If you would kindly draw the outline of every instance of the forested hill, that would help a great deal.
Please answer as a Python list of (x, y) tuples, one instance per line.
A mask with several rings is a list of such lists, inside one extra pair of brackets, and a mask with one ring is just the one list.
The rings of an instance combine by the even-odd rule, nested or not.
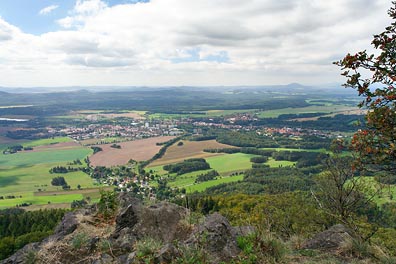
[[(314, 99), (322, 99), (328, 95), (328, 99), (343, 100), (347, 97), (342, 89), (323, 89), (294, 85), (282, 86), (244, 87), (174, 87), (152, 88), (117, 89), (113, 91), (107, 90), (103, 91), (90, 89), (56, 92), (27, 93), (24, 89), (22, 93), (12, 93), (7, 88), (7, 93), (1, 92), (0, 106), (7, 106), (24, 105), (28, 107), (20, 108), (0, 108), (0, 115), (14, 114), (19, 115), (46, 115), (50, 113), (54, 115), (77, 109), (83, 110), (87, 109), (126, 110), (130, 109), (137, 110), (164, 112), (190, 111), (189, 112), (217, 109), (256, 109), (269, 110), (290, 107), (304, 107), (310, 105), (305, 101), (309, 98)], [(350, 105), (356, 105), (355, 101)]]

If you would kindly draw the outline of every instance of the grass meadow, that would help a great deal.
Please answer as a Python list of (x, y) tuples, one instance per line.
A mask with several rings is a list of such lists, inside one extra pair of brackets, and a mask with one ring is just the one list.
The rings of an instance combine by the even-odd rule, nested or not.
[[(206, 160), (210, 165), (212, 169), (192, 172), (181, 175), (171, 174), (170, 175), (171, 180), (169, 182), (169, 186), (174, 187), (182, 188), (186, 188), (187, 192), (202, 191), (209, 187), (224, 183), (230, 182), (239, 181), (243, 179), (243, 174), (231, 175), (236, 172), (242, 172), (246, 170), (251, 168), (252, 164), (249, 159), (257, 155), (238, 153), (234, 154), (227, 154), (206, 158)], [(216, 180), (206, 181), (208, 182), (195, 183), (195, 179), (196, 179), (198, 175), (206, 173), (211, 170), (215, 170), (219, 172), (220, 176), (218, 176)], [(147, 170), (152, 170), (154, 174), (163, 175), (168, 175), (167, 171), (163, 170), (163, 165), (158, 166), (148, 167)]]
[[(41, 204), (54, 203), (68, 203), (77, 199), (82, 199), (83, 195), (79, 193), (71, 193), (61, 190), (61, 187), (52, 186), (51, 183), (52, 178), (58, 176), (63, 176), (72, 189), (76, 189), (78, 184), (83, 188), (90, 188), (95, 187), (93, 180), (87, 175), (80, 171), (63, 174), (49, 174), (50, 168), (60, 165), (66, 166), (68, 162), (78, 159), (82, 160), (87, 156), (92, 153), (92, 150), (84, 147), (76, 147), (68, 149), (48, 149), (44, 151), (36, 152), (19, 152), (15, 154), (4, 155), (0, 153), (0, 196), (22, 196), (22, 198), (0, 200), (0, 208), (8, 207), (23, 203)], [(66, 142), (67, 138), (58, 138), (55, 140), (50, 140), (38, 141), (42, 144), (53, 144), (53, 142)], [(39, 188), (44, 193), (48, 191), (60, 191), (55, 195), (35, 195)], [(38, 146), (38, 142), (31, 142), (34, 146)]]

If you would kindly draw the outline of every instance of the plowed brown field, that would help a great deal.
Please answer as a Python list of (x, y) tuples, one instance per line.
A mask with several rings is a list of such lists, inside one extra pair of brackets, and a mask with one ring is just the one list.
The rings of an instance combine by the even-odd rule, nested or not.
[(202, 151), (205, 149), (228, 148), (232, 148), (234, 146), (219, 143), (214, 140), (208, 140), (206, 141), (182, 141), (184, 145), (178, 146), (177, 143), (168, 148), (164, 156), (150, 164), (150, 166), (157, 166), (181, 161), (188, 158), (202, 158), (215, 156), (219, 155), (223, 155), (223, 153), (210, 153)]
[(162, 146), (157, 146), (156, 143), (166, 142), (175, 137), (171, 136), (164, 136), (162, 137), (156, 137), (133, 141), (117, 143), (116, 144), (121, 146), (121, 149), (113, 148), (110, 146), (113, 144), (96, 145), (99, 147), (103, 149), (103, 150), (89, 157), (90, 161), (93, 166), (106, 166), (108, 167), (118, 165), (122, 165), (127, 164), (130, 159), (138, 161), (148, 160), (156, 154), (160, 150)]

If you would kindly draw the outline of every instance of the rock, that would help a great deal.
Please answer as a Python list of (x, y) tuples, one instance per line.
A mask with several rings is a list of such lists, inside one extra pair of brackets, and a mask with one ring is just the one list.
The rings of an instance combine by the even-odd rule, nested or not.
[(113, 263), (113, 259), (110, 255), (106, 254), (102, 254), (100, 258), (101, 259), (98, 259), (94, 261), (93, 260), (93, 264), (109, 264)]
[(256, 228), (253, 226), (240, 226), (236, 227), (233, 227), (233, 232), (236, 237), (241, 236), (247, 236), (255, 233), (256, 232)]
[(178, 234), (180, 221), (186, 216), (186, 209), (177, 205), (163, 202), (149, 207), (144, 207), (139, 204), (130, 204), (123, 210), (119, 214), (116, 219), (116, 229), (112, 237), (116, 239), (121, 236), (132, 235), (140, 238), (149, 236), (160, 240), (164, 242), (169, 242), (176, 238)]
[(93, 251), (97, 248), (97, 244), (100, 239), (100, 238), (96, 236), (97, 237), (94, 237), (90, 239), (89, 240), (87, 244), (87, 249), (88, 247), (89, 251)]
[(65, 214), (61, 222), (56, 228), (53, 236), (52, 237), (52, 238), (57, 240), (62, 238), (67, 235), (75, 231), (77, 227), (79, 223), (79, 222), (76, 215), (76, 212), (70, 212)]
[(160, 263), (163, 264), (168, 263), (172, 263), (173, 260), (180, 256), (180, 253), (176, 247), (169, 243), (160, 249), (155, 258), (156, 263)]
[(136, 257), (136, 252), (133, 252), (129, 254), (127, 258), (127, 263), (130, 264), (128, 263), (133, 263)]
[[(238, 235), (245, 235), (254, 232), (254, 228), (250, 227), (233, 228), (226, 218), (217, 213), (211, 215), (206, 218), (203, 224), (193, 226), (186, 221), (188, 210), (172, 203), (162, 202), (152, 206), (146, 207), (130, 195), (122, 194), (120, 203), (121, 207), (118, 212), (113, 233), (104, 232), (104, 228), (95, 224), (94, 217), (96, 212), (94, 207), (67, 213), (57, 227), (54, 234), (40, 243), (29, 244), (9, 258), (0, 263), (4, 264), (25, 263), (27, 256), (32, 257), (31, 253), (37, 254), (41, 249), (48, 256), (56, 253), (56, 263), (93, 263), (97, 264), (118, 263), (132, 263), (137, 261), (134, 247), (139, 240), (147, 238), (155, 239), (164, 245), (154, 256), (155, 263), (171, 263), (179, 257), (183, 257), (183, 250), (202, 250), (202, 254), (207, 255), (211, 263), (227, 262), (237, 255), (240, 251), (235, 240)], [(72, 243), (73, 236), (78, 232), (84, 232), (85, 229), (92, 233), (83, 250), (73, 248)], [(102, 239), (108, 240), (111, 246), (111, 256), (107, 254), (97, 255), (102, 250), (99, 246)], [(37, 261), (48, 261), (41, 255), (37, 255), (43, 257)], [(113, 228), (107, 225), (109, 231)]]
[(140, 203), (128, 204), (126, 208), (120, 212), (116, 219), (116, 228), (114, 232), (111, 236), (113, 246), (117, 248), (122, 252), (126, 252), (131, 251), (136, 241), (145, 237), (151, 237), (159, 240), (164, 243), (169, 243), (176, 239), (183, 240), (186, 238), (186, 234), (181, 231), (180, 222), (186, 215), (186, 209), (177, 205), (163, 202), (156, 205), (148, 207), (144, 207)]
[(302, 249), (324, 249), (329, 250), (336, 249), (340, 248), (343, 243), (351, 239), (353, 232), (349, 229), (343, 225), (339, 224), (333, 226), (327, 230), (323, 232), (317, 234), (312, 238), (306, 241), (302, 245)]
[(4, 260), (0, 261), (1, 264), (21, 264), (26, 263), (27, 257), (30, 251), (31, 252), (35, 253), (36, 252), (39, 250), (39, 244), (41, 243), (32, 243), (26, 245), (21, 249), (16, 252), (15, 254)]
[(138, 216), (140, 214), (141, 208), (140, 203), (138, 204), (129, 204), (125, 209), (121, 210), (116, 219), (116, 231), (119, 231), (124, 228), (129, 227), (127, 228), (132, 228), (137, 224), (139, 219)]
[(124, 264), (128, 264), (131, 262), (128, 262), (128, 254), (123, 254), (125, 255), (118, 256), (117, 259), (117, 263)]
[(210, 215), (206, 218), (204, 223), (198, 227), (198, 231), (185, 243), (188, 244), (194, 244), (202, 247), (211, 255), (212, 259), (211, 258), (212, 263), (218, 263), (222, 261), (227, 261), (235, 257), (239, 254), (240, 250), (237, 245), (235, 232), (233, 228), (227, 219), (218, 213), (215, 213)]
[(184, 238), (185, 234), (180, 232), (180, 221), (186, 217), (187, 211), (185, 208), (169, 203), (165, 202), (161, 202), (161, 203), (151, 206), (142, 211), (140, 217), (138, 224), (135, 226), (134, 230), (139, 238), (147, 237), (148, 236), (161, 241), (165, 243), (171, 242), (176, 239), (180, 240)]
[(118, 197), (119, 208), (121, 208), (122, 209), (127, 207), (132, 204), (141, 206), (141, 200), (140, 200), (132, 195), (132, 194), (127, 192), (123, 192), (119, 194)]

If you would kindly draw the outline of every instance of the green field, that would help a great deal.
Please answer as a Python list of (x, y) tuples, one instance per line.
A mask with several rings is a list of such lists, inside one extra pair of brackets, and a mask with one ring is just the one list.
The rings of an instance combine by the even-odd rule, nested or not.
[(225, 175), (236, 171), (243, 171), (251, 168), (252, 163), (250, 162), (250, 158), (257, 156), (257, 155), (248, 154), (240, 153), (237, 153), (233, 154), (226, 154), (224, 155), (211, 157), (206, 159), (206, 161), (210, 164), (211, 168), (217, 170), (221, 175)]
[[(234, 154), (227, 154), (206, 158), (206, 160), (210, 165), (211, 169), (218, 171), (222, 175), (226, 175), (236, 171), (243, 171), (251, 168), (252, 164), (249, 159), (258, 155), (239, 153)], [(161, 168), (164, 166), (162, 164), (161, 166), (147, 167), (147, 170), (153, 170), (153, 172), (162, 175), (167, 174), (167, 172)], [(199, 173), (198, 174), (202, 173), (202, 171)]]
[(69, 149), (54, 149), (38, 152), (22, 152), (6, 155), (0, 154), (0, 196), (6, 196), (10, 195), (19, 196), (23, 198), (0, 200), (0, 207), (7, 207), (14, 206), (21, 203), (45, 204), (49, 201), (52, 203), (61, 203), (70, 202), (76, 199), (82, 199), (82, 194), (67, 194), (67, 191), (61, 194), (54, 196), (34, 196), (34, 192), (37, 192), (39, 188), (43, 191), (53, 191), (60, 190), (61, 187), (51, 186), (51, 178), (58, 176), (64, 176), (67, 182), (74, 190), (79, 183), (83, 188), (89, 188), (94, 187), (94, 182), (88, 175), (80, 171), (63, 174), (50, 174), (49, 169), (55, 166), (61, 165), (66, 166), (68, 162), (78, 159), (83, 160), (87, 155), (91, 154), (92, 150), (87, 148), (79, 147)]
[(290, 152), (294, 151), (303, 152), (316, 152), (325, 153), (330, 152), (324, 148), (318, 149), (305, 149), (289, 148), (261, 148), (259, 149), (264, 150), (281, 151), (290, 151)]
[(223, 183), (227, 183), (239, 181), (243, 180), (244, 175), (235, 175), (237, 176), (232, 176), (217, 178), (219, 179), (204, 182), (187, 186), (185, 187), (187, 192), (187, 193), (191, 193), (197, 191), (197, 192), (201, 192), (205, 190), (210, 187), (218, 185)]
[(16, 140), (10, 139), (6, 137), (0, 137), (0, 150), (3, 150), (10, 146), (17, 145), (23, 145), (23, 147), (35, 147), (44, 145), (48, 145), (60, 143), (73, 141), (74, 140), (68, 137), (58, 137), (46, 139), (33, 140)]
[[(211, 168), (210, 170), (204, 170), (187, 173), (182, 175), (170, 174), (170, 178), (174, 178), (169, 181), (169, 186), (174, 187), (182, 188), (186, 188), (187, 192), (202, 191), (209, 187), (224, 183), (238, 181), (243, 179), (243, 175), (228, 176), (234, 172), (241, 172), (251, 168), (252, 164), (250, 161), (250, 158), (256, 156), (251, 154), (235, 153), (236, 154), (224, 154), (224, 155), (207, 158), (206, 157), (206, 161), (210, 164)], [(198, 175), (205, 173), (213, 169), (218, 171), (220, 175), (218, 179), (200, 183), (196, 184), (195, 181)], [(149, 167), (146, 169), (154, 172), (152, 173), (163, 176), (168, 174), (168, 172), (164, 170), (162, 164), (161, 166)]]
[(238, 109), (236, 110), (210, 110), (206, 112), (206, 116), (213, 117), (224, 116), (236, 114), (241, 113), (254, 113), (258, 111), (257, 109), (242, 109), (238, 110)]
[(87, 156), (92, 153), (91, 149), (80, 147), (75, 147), (77, 148), (59, 150), (53, 149), (44, 151), (36, 152), (19, 152), (15, 154), (3, 155), (5, 154), (0, 154), (0, 170), (7, 167), (26, 167), (46, 163), (52, 163), (57, 162), (62, 163), (75, 160), (76, 159), (83, 159)]
[(38, 146), (55, 144), (59, 143), (70, 142), (74, 140), (68, 137), (56, 137), (54, 138), (42, 139), (26, 142), (28, 143), (23, 144), (24, 147), (34, 147)]
[(267, 162), (265, 164), (269, 165), (272, 168), (284, 167), (293, 166), (295, 165), (295, 162), (287, 161), (281, 160), (283, 161), (277, 161), (272, 158), (269, 158)]
[(283, 114), (293, 114), (314, 113), (333, 113), (345, 111), (350, 110), (355, 110), (358, 108), (356, 107), (352, 107), (344, 105), (339, 105), (333, 104), (331, 105), (322, 106), (318, 105), (314, 105), (306, 107), (296, 108), (287, 108), (272, 110), (264, 111), (260, 112), (258, 116), (261, 118), (276, 118)]
[(210, 117), (217, 117), (231, 115), (241, 113), (254, 113), (258, 111), (257, 109), (237, 109), (233, 110), (217, 110), (199, 111), (190, 113), (174, 114), (160, 113), (156, 113), (148, 115), (148, 119), (172, 119), (189, 118)]

